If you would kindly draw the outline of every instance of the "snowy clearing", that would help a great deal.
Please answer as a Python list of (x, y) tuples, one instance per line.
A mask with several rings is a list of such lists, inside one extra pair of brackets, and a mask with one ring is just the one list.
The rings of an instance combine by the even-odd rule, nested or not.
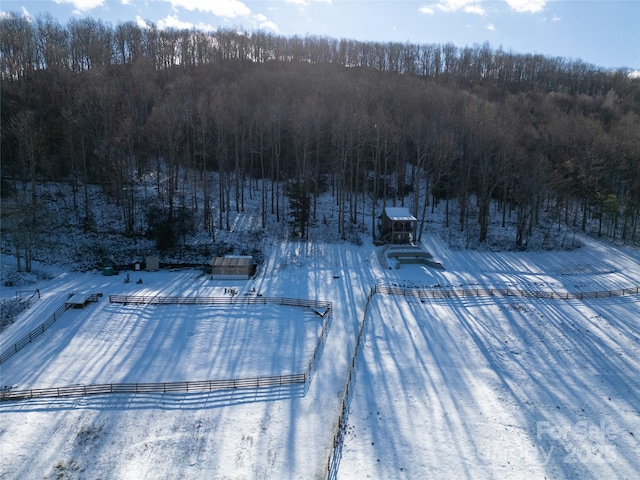
[(638, 296), (612, 301), (588, 302), (483, 298), (424, 302), (397, 297), (379, 295), (373, 298), (367, 318), (366, 342), (358, 365), (339, 478), (616, 478), (632, 478), (639, 468), (640, 448), (636, 437), (640, 423), (640, 339), (638, 333)]
[[(247, 281), (214, 281), (198, 270), (135, 272), (129, 285), (119, 276), (47, 270), (51, 277), (33, 285), (43, 296), (0, 335), (2, 349), (35, 328), (73, 292), (104, 294), (100, 301), (81, 310), (68, 310), (50, 329), (0, 367), (1, 385), (60, 386), (85, 382), (128, 381), (202, 380), (210, 376), (299, 371), (308, 361), (323, 322), (310, 310), (269, 306), (258, 312), (249, 307), (147, 306), (108, 304), (108, 295), (225, 296), (225, 289), (236, 288), (240, 296), (255, 291), (266, 296), (324, 300), (333, 302), (329, 331), (310, 384), (196, 393), (102, 395), (61, 399), (45, 398), (0, 403), (0, 478), (120, 478), (124, 479), (221, 478), (325, 478), (347, 376), (361, 322), (366, 321), (364, 342), (357, 359), (338, 478), (631, 478), (640, 468), (640, 383), (640, 299), (638, 295), (586, 301), (488, 297), (423, 301), (379, 294), (373, 296), (365, 316), (365, 303), (373, 285), (431, 288), (509, 288), (538, 291), (585, 292), (635, 287), (640, 283), (640, 253), (633, 249), (606, 245), (587, 239), (577, 251), (506, 253), (450, 250), (437, 237), (427, 235), (422, 246), (445, 271), (412, 264), (392, 269), (385, 265), (383, 247), (314, 241), (277, 240), (268, 248), (257, 278)], [(16, 288), (2, 287), (2, 298), (14, 298)]]

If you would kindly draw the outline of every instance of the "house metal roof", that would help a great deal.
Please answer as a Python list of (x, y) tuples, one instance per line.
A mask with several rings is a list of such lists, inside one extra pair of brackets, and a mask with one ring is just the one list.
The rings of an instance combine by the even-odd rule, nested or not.
[(385, 211), (386, 215), (390, 220), (397, 221), (418, 221), (410, 212), (408, 208), (404, 207), (385, 207)]
[(224, 257), (219, 257), (213, 258), (212, 263), (212, 267), (250, 267), (252, 264), (252, 256), (226, 256)]

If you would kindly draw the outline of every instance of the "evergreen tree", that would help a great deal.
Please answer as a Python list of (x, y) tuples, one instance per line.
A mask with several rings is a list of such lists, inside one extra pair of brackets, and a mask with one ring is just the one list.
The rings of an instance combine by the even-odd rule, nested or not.
[(289, 222), (292, 228), (292, 234), (301, 238), (307, 238), (309, 226), (311, 225), (311, 196), (308, 187), (305, 182), (299, 181), (288, 184), (285, 192), (289, 199), (289, 206), (290, 210), (289, 215), (291, 219)]

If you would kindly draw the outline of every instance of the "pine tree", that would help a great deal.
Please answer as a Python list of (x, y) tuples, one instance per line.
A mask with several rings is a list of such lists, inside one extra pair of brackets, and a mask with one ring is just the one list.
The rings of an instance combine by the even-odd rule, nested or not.
[(292, 234), (301, 238), (307, 238), (308, 229), (311, 224), (311, 196), (305, 182), (297, 181), (297, 182), (288, 184), (285, 192), (289, 199), (289, 206), (290, 210), (289, 215), (291, 219), (289, 222), (292, 228)]

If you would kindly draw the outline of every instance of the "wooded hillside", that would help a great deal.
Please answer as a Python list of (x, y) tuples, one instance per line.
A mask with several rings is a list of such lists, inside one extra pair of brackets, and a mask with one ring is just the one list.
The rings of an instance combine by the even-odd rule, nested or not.
[[(2, 153), (3, 234), (10, 233), (14, 244), (30, 244), (38, 203), (35, 185), (42, 182), (69, 182), (80, 199), (78, 216), (89, 230), (95, 216), (86, 186), (99, 185), (121, 208), (123, 234), (128, 236), (171, 231), (177, 219), (188, 209), (214, 239), (216, 229), (227, 229), (229, 209), (242, 210), (249, 189), (260, 184), (262, 223), (287, 219), (284, 182), (300, 186), (291, 190), (308, 193), (312, 203), (317, 194), (331, 188), (341, 215), (338, 235), (344, 236), (347, 223), (365, 222), (375, 238), (377, 217), (382, 204), (408, 205), (418, 218), (420, 232), (433, 202), (456, 202), (456, 216), (446, 220), (448, 228), (466, 229), (471, 222), (479, 224), (479, 243), (487, 239), (492, 201), (499, 203), (502, 224), (515, 218), (515, 244), (523, 249), (541, 216), (584, 230), (596, 220), (597, 235), (637, 244), (640, 207), (640, 79), (576, 61), (495, 50), (488, 45), (469, 47), (360, 42), (319, 37), (284, 37), (262, 33), (220, 31), (210, 34), (194, 31), (143, 29), (130, 22), (113, 26), (89, 19), (75, 20), (64, 26), (47, 17), (30, 22), (16, 15), (0, 18), (0, 48)], [(133, 214), (141, 200), (136, 193), (136, 183), (147, 174), (156, 175), (157, 199), (146, 207), (154, 220), (143, 223)], [(359, 218), (364, 202), (374, 207)]]

